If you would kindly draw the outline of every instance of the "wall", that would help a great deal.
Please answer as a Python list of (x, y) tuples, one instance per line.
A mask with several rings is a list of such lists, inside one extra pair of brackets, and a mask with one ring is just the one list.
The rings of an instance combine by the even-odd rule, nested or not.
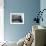
[(4, 5), (3, 1), (5, 0), (0, 0), (0, 42), (3, 42), (4, 40), (4, 10), (3, 5), (4, 7), (3, 3)]
[[(17, 41), (21, 38), (25, 36), (30, 30), (31, 32), (32, 24), (32, 20), (35, 19), (33, 18), (37, 16), (35, 13), (39, 11), (40, 7), (40, 0), (4, 0), (4, 30), (5, 40), (10, 41)], [(10, 21), (10, 14), (11, 12), (18, 13), (24, 13), (24, 24), (18, 25), (20, 24), (16, 25), (14, 25), (12, 24), (11, 26)]]
[[(44, 9), (46, 9), (46, 0), (40, 0), (40, 7), (41, 11)], [(43, 23), (41, 20), (40, 25), (41, 25), (46, 27), (46, 19), (45, 21), (46, 17), (46, 11), (44, 11), (42, 16), (43, 18)]]

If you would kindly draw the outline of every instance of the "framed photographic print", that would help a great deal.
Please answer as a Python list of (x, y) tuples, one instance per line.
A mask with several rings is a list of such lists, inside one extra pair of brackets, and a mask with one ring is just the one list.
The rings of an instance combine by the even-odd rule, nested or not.
[(10, 24), (24, 24), (24, 13), (10, 13)]

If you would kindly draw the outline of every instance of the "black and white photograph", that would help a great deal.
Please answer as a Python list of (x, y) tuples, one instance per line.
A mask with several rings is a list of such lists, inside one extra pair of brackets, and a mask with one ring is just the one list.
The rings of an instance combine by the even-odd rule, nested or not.
[(10, 24), (24, 24), (24, 13), (10, 13)]

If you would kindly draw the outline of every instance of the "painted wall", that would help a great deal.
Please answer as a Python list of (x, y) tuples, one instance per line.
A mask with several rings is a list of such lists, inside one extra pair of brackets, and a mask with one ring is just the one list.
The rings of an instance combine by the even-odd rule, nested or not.
[[(46, 26), (46, 11), (44, 11), (42, 16), (43, 18), (43, 23), (41, 20), (40, 25), (45, 26)], [(44, 9), (46, 9), (46, 0), (41, 0), (40, 3), (40, 7), (41, 11)]]
[[(30, 30), (31, 32), (32, 26), (32, 22), (35, 16), (36, 17), (38, 15), (34, 14), (39, 11), (40, 7), (40, 0), (4, 0), (4, 30), (5, 40), (10, 41), (17, 41), (21, 38), (25, 36)], [(11, 12), (18, 13), (24, 13), (24, 24), (17, 25), (13, 25), (13, 23), (11, 26), (10, 21), (10, 14)]]

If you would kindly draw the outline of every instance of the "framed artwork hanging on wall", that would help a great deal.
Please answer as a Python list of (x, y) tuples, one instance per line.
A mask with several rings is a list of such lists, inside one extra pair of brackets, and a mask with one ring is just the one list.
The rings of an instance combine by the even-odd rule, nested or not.
[(24, 13), (10, 13), (10, 24), (24, 24)]

